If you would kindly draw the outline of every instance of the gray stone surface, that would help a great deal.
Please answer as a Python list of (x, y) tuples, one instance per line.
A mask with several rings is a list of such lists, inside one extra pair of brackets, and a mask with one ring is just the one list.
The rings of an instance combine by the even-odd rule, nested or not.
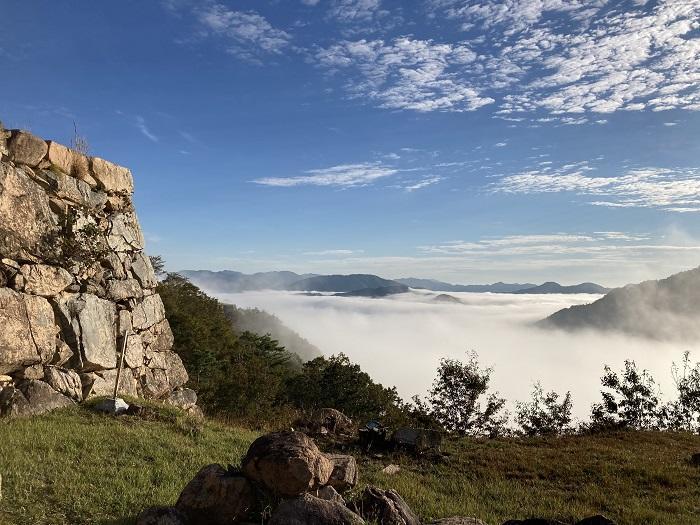
[[(319, 498), (309, 494), (304, 494), (303, 496), (293, 499), (283, 501), (273, 513), (268, 525), (360, 525), (366, 523), (363, 519), (340, 503)], [(388, 524), (392, 522), (381, 522)]]
[(0, 288), (0, 346), (0, 373), (14, 372), (30, 365), (49, 361), (54, 356), (56, 328), (54, 322), (54, 313), (47, 299), (15, 292), (7, 288)]
[(186, 410), (196, 405), (197, 401), (197, 395), (194, 390), (187, 388), (178, 388), (172, 392), (164, 401), (167, 404)]
[(20, 272), (24, 278), (24, 291), (29, 294), (50, 297), (57, 295), (68, 287), (74, 280), (73, 276), (66, 270), (59, 267), (41, 264), (26, 265), (26, 264), (21, 266)]
[(32, 415), (37, 415), (61, 408), (72, 406), (75, 404), (72, 400), (55, 390), (45, 382), (36, 380), (28, 380), (20, 383), (18, 387), (22, 392), (29, 403)]
[(132, 311), (132, 320), (133, 328), (137, 330), (145, 330), (165, 319), (165, 312), (163, 303), (159, 295), (156, 294), (145, 297), (136, 304)]
[(133, 192), (133, 178), (131, 172), (126, 168), (117, 165), (97, 157), (92, 157), (91, 162), (91, 166), (94, 177), (106, 191), (113, 193), (125, 193), (129, 194)]
[(357, 484), (358, 476), (358, 471), (356, 461), (353, 456), (340, 454), (326, 454), (326, 456), (331, 462), (333, 466), (332, 473), (327, 483), (340, 492), (345, 492), (351, 489)]
[(83, 397), (82, 392), (82, 385), (80, 377), (75, 371), (68, 369), (61, 368), (53, 366), (46, 366), (44, 369), (44, 381), (56, 391), (78, 402), (82, 401)]
[(48, 147), (45, 141), (38, 137), (26, 131), (17, 130), (12, 132), (10, 139), (7, 144), (10, 158), (15, 162), (19, 164), (25, 164), (33, 167), (38, 165), (47, 154)]

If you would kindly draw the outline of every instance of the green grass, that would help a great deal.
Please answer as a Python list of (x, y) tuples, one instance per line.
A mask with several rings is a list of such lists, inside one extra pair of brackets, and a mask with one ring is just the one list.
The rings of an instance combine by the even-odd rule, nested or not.
[[(700, 522), (700, 469), (687, 463), (691, 453), (700, 451), (700, 437), (681, 434), (632, 432), (607, 435), (525, 440), (449, 440), (445, 447), (450, 455), (446, 462), (432, 462), (399, 455), (377, 459), (359, 455), (361, 482), (396, 489), (424, 520), (453, 515), (478, 516), (491, 525), (499, 525), (507, 519), (539, 515), (571, 522), (586, 515), (604, 513), (622, 525), (695, 525)], [(198, 426), (172, 410), (162, 409), (146, 420), (129, 417), (111, 418), (76, 407), (33, 418), (0, 422), (0, 472), (3, 477), (0, 523), (4, 525), (32, 525), (133, 524), (136, 514), (147, 505), (173, 504), (186, 482), (207, 463), (237, 464), (257, 433), (214, 422)], [(401, 473), (389, 477), (379, 471), (390, 462), (402, 466)]]

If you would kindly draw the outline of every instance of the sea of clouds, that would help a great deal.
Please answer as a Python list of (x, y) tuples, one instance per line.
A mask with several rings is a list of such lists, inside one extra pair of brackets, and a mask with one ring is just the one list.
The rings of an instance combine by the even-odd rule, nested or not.
[(665, 394), (674, 392), (670, 365), (681, 360), (683, 351), (693, 349), (681, 343), (663, 343), (608, 333), (547, 331), (534, 327), (532, 323), (568, 306), (591, 302), (599, 297), (590, 295), (522, 295), (479, 293), (450, 293), (463, 304), (447, 304), (434, 302), (435, 293), (420, 291), (379, 299), (303, 295), (289, 292), (266, 291), (232, 294), (211, 293), (224, 302), (244, 307), (257, 307), (272, 313), (328, 355), (344, 353), (385, 386), (395, 385), (404, 399), (428, 392), (441, 357), (465, 359), (469, 350), (477, 350), (482, 366), (494, 367), (492, 386), (508, 399), (511, 411), (515, 401), (528, 399), (534, 382), (540, 381), (546, 390), (571, 391), (574, 403), (574, 415), (585, 420), (589, 414), (591, 404), (600, 399), (600, 379), (605, 363), (619, 371), (626, 359), (634, 359), (640, 367), (649, 369)]

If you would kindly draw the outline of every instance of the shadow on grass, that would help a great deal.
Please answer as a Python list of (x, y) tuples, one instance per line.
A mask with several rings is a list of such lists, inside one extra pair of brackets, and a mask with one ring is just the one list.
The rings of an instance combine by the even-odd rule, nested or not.
[(132, 516), (116, 519), (110, 519), (98, 522), (98, 525), (135, 525), (137, 516)]

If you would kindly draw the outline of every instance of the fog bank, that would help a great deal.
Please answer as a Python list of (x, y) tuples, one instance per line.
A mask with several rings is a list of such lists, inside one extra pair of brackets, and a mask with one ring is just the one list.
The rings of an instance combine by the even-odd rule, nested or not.
[(569, 333), (536, 329), (529, 324), (568, 306), (592, 302), (600, 296), (587, 295), (529, 295), (453, 293), (463, 304), (436, 303), (432, 299), (436, 294), (429, 292), (403, 294), (384, 299), (319, 296), (313, 297), (287, 292), (250, 292), (234, 294), (219, 294), (207, 291), (224, 302), (246, 307), (259, 307), (272, 313), (327, 355), (345, 353), (376, 380), (387, 386), (395, 385), (404, 399), (428, 391), (441, 357), (463, 358), (471, 348), (478, 352), (482, 366), (494, 366), (493, 385), (510, 402), (527, 399), (533, 383), (539, 379), (545, 388), (572, 392), (576, 417), (587, 418), (592, 403), (600, 399), (600, 378), (605, 363), (619, 370), (626, 358), (636, 360), (639, 366), (650, 369), (664, 393), (671, 392), (673, 385), (670, 370), (672, 361), (680, 362), (683, 350), (694, 350), (688, 345), (664, 343), (616, 335), (591, 332)]

